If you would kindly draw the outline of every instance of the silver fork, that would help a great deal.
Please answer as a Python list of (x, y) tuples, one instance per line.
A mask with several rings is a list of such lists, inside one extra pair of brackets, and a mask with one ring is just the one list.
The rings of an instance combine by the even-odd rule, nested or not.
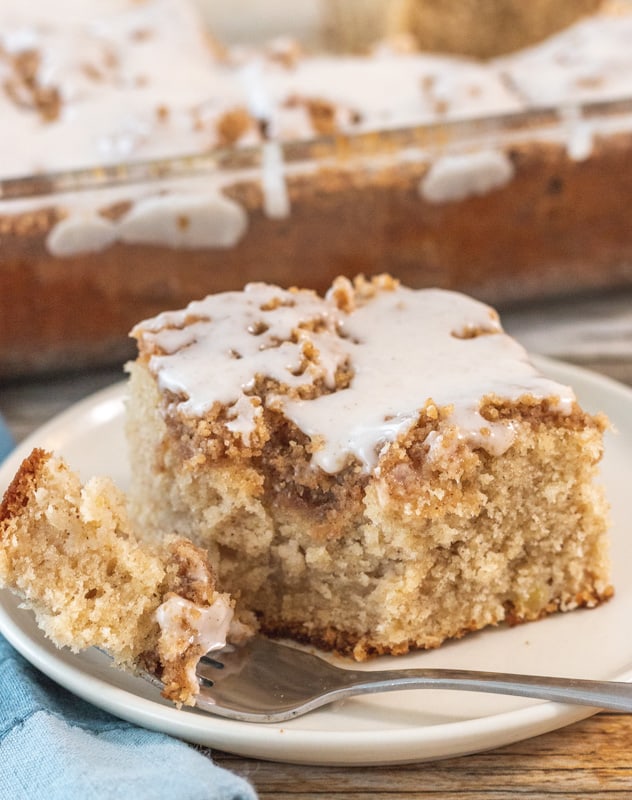
[(273, 723), (286, 721), (333, 702), (356, 695), (418, 688), (466, 690), (536, 698), (624, 712), (632, 712), (632, 683), (588, 680), (448, 669), (399, 669), (368, 672), (338, 667), (313, 654), (259, 636), (240, 647), (228, 647), (203, 657), (197, 670), (201, 685), (195, 706), (213, 714), (239, 721)]

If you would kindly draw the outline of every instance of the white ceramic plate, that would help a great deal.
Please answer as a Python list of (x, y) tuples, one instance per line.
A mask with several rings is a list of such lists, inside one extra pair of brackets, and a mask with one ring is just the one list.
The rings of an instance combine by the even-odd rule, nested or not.
[[(75, 694), (127, 720), (192, 741), (239, 754), (287, 762), (322, 764), (378, 764), (429, 760), (493, 748), (558, 728), (595, 713), (590, 709), (516, 698), (460, 692), (428, 691), (401, 692), (353, 699), (278, 726), (233, 722), (191, 710), (178, 710), (166, 703), (148, 683), (113, 669), (106, 658), (93, 650), (77, 655), (56, 649), (37, 629), (32, 614), (20, 608), (13, 595), (0, 592), (0, 630), (31, 663)], [(632, 391), (603, 377), (564, 364), (538, 359), (543, 369), (555, 379), (573, 385), (585, 409), (606, 411), (618, 432), (608, 435), (602, 474), (612, 506), (612, 534), (615, 599), (596, 609), (551, 617), (533, 624), (485, 631), (433, 651), (397, 658), (397, 665), (502, 670), (606, 679), (632, 680), (632, 640), (627, 634), (632, 613), (632, 538), (629, 533), (632, 504), (628, 472), (632, 457)], [(110, 474), (123, 488), (127, 480), (127, 460), (123, 431), (124, 387), (118, 384), (83, 401), (30, 436), (0, 468), (0, 490), (8, 484), (22, 458), (36, 445), (55, 450), (86, 478), (94, 474)], [(388, 657), (369, 663), (367, 670), (394, 664)]]

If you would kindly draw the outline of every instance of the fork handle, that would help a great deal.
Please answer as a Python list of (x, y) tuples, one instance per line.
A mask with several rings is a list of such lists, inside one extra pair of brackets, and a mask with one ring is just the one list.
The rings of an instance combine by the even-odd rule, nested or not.
[(622, 712), (632, 712), (632, 683), (502, 673), (448, 669), (406, 669), (395, 671), (359, 672), (354, 669), (349, 677), (349, 686), (353, 694), (392, 691), (409, 688), (457, 689), (526, 697), (581, 705)]

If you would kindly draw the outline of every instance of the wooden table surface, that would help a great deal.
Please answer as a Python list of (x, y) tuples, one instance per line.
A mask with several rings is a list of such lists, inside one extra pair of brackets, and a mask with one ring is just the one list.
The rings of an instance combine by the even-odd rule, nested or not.
[[(602, 713), (563, 729), (493, 751), (431, 763), (356, 768), (299, 766), (261, 761), (213, 751), (214, 761), (252, 781), (260, 797), (345, 800), (462, 797), (467, 800), (515, 798), (632, 798), (632, 716)], [(518, 336), (530, 349), (575, 362), (632, 385), (632, 292), (589, 300), (549, 303), (504, 315), (505, 328)], [(0, 410), (18, 441), (60, 411), (90, 393), (124, 377), (119, 368), (68, 376), (25, 381), (0, 387)], [(631, 636), (632, 629), (618, 632), (621, 636)]]

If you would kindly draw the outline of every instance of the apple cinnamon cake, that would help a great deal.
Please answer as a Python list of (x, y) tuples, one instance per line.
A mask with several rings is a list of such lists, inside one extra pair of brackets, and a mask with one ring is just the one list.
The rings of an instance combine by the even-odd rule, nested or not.
[(372, 655), (438, 647), (443, 641), (492, 625), (535, 620), (552, 612), (595, 606), (610, 597), (606, 502), (595, 479), (606, 421), (581, 409), (571, 389), (545, 377), (531, 363), (523, 348), (504, 332), (493, 308), (452, 291), (407, 289), (385, 274), (371, 280), (338, 278), (324, 298), (310, 291), (251, 283), (244, 291), (217, 294), (138, 324), (132, 332), (140, 351), (130, 370), (127, 428), (131, 458), (130, 510), (144, 536), (158, 543), (169, 530), (208, 551), (222, 589), (257, 616), (264, 633), (287, 636), (363, 660)]

